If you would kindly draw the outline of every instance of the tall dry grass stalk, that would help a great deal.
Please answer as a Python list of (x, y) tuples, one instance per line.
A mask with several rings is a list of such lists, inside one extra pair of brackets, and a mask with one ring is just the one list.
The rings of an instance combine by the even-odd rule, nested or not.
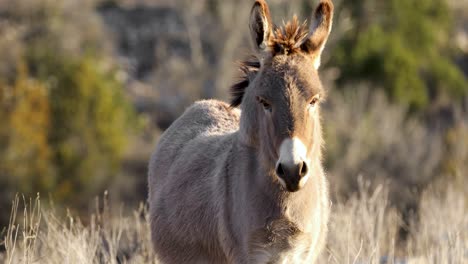
[[(16, 256), (24, 263), (32, 263), (36, 262), (34, 254), (36, 248), (42, 216), (41, 205), (40, 200), (38, 195), (35, 200), (29, 199), (29, 203), (24, 196), (22, 199), (17, 195), (13, 201), (13, 203), (10, 218), (6, 236), (3, 242), (6, 250), (5, 263), (11, 264), (14, 263), (18, 263)], [(18, 214), (22, 208), (22, 214), (19, 220), (18, 218)], [(20, 207), (21, 200), (24, 206)]]
[[(370, 190), (371, 186), (361, 181), (359, 191), (345, 202), (339, 201), (332, 205), (332, 213), (327, 248), (318, 263), (397, 263), (418, 264), (422, 263), (447, 264), (468, 262), (468, 220), (466, 194), (450, 186), (443, 194), (431, 189), (424, 193), (421, 205), (420, 220), (416, 230), (412, 232), (404, 248), (396, 244), (396, 235), (401, 222), (396, 210), (388, 205), (388, 188), (381, 186)], [(0, 256), (0, 262), (13, 263), (157, 263), (151, 249), (149, 222), (146, 206), (142, 205), (131, 214), (123, 215), (122, 210), (112, 211), (105, 194), (104, 201), (96, 200), (96, 208), (101, 208), (90, 216), (89, 224), (85, 225), (69, 213), (66, 217), (59, 217), (55, 209), (42, 209), (39, 197), (33, 200), (16, 198), (13, 203), (10, 225), (3, 242), (7, 251)]]

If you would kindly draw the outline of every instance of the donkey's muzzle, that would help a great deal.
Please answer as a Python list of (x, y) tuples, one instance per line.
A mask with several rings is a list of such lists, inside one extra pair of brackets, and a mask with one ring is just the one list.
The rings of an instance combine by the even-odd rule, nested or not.
[(308, 166), (306, 162), (302, 161), (296, 163), (278, 163), (276, 167), (276, 171), (277, 175), (284, 183), (285, 187), (288, 191), (293, 192), (298, 191), (305, 183), (305, 178), (308, 172)]

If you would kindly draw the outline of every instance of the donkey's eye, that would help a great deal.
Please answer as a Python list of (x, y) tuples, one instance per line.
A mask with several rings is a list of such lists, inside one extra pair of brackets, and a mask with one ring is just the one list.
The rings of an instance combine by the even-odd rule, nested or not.
[(311, 107), (315, 106), (319, 101), (320, 100), (320, 96), (318, 95), (314, 96), (311, 100), (310, 103), (309, 103)]
[(263, 106), (264, 110), (269, 111), (271, 111), (271, 104), (263, 98), (259, 97), (257, 97), (257, 101)]

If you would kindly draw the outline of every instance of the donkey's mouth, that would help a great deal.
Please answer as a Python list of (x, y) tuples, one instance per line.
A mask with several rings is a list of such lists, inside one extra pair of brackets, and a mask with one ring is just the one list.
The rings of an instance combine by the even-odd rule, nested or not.
[(292, 185), (286, 185), (287, 190), (290, 192), (296, 192), (301, 189), (300, 188), (299, 184), (294, 184)]
[(277, 180), (278, 178), (280, 185), (281, 183), (282, 188), (289, 192), (296, 192), (303, 188), (305, 185), (308, 179), (309, 174), (304, 177), (295, 179), (293, 178), (288, 178), (284, 179), (277, 175)]

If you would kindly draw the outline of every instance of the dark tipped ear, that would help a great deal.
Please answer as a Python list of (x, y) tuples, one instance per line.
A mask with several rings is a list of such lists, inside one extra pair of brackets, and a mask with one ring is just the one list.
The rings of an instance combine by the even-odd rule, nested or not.
[(301, 46), (302, 49), (312, 55), (314, 59), (314, 65), (317, 70), (320, 65), (320, 60), (321, 54), (323, 50), (329, 35), (332, 27), (333, 14), (334, 8), (333, 4), (331, 0), (321, 0), (313, 15), (312, 22), (309, 33), (309, 36), (304, 42)]
[(257, 0), (253, 6), (251, 11), (250, 20), (250, 32), (253, 45), (255, 50), (257, 54), (261, 53), (266, 50), (268, 46), (268, 42), (271, 36), (272, 30), (272, 25), (269, 8), (264, 0)]

